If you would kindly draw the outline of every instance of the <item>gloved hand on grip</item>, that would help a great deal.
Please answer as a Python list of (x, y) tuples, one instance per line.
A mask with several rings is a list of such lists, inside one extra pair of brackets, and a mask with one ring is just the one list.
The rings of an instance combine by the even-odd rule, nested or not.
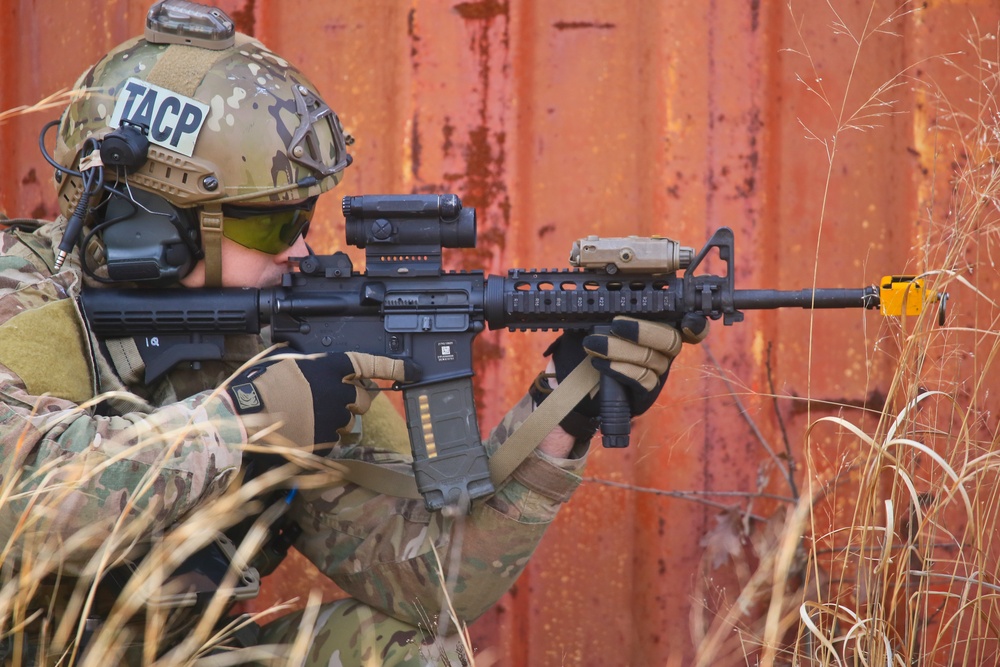
[(254, 433), (280, 419), (283, 423), (276, 433), (299, 445), (307, 447), (335, 443), (353, 428), (354, 417), (367, 411), (374, 397), (373, 393), (366, 385), (366, 380), (412, 381), (417, 378), (418, 369), (412, 362), (356, 352), (337, 352), (298, 358), (266, 359), (242, 372), (226, 388), (249, 432)]
[[(632, 417), (643, 414), (654, 404), (667, 378), (672, 361), (680, 353), (683, 343), (699, 343), (707, 336), (709, 328), (707, 319), (703, 315), (686, 314), (679, 326), (624, 317), (618, 317), (613, 320), (609, 333), (587, 335), (579, 331), (566, 331), (545, 352), (546, 356), (551, 355), (554, 363), (556, 380), (561, 382), (582, 361), (589, 356), (594, 367), (602, 373), (610, 376), (624, 386)], [(583, 399), (560, 425), (578, 440), (590, 439), (598, 427), (600, 393)], [(537, 404), (544, 396), (544, 388), (539, 389), (537, 381), (532, 391)]]

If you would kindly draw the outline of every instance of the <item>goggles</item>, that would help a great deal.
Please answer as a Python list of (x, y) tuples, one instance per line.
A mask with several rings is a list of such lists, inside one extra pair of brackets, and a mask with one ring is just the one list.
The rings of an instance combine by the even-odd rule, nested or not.
[(306, 236), (317, 198), (314, 196), (301, 202), (275, 206), (230, 205), (225, 203), (222, 207), (223, 220), (223, 235), (242, 246), (269, 254), (279, 254), (294, 244), (300, 236)]

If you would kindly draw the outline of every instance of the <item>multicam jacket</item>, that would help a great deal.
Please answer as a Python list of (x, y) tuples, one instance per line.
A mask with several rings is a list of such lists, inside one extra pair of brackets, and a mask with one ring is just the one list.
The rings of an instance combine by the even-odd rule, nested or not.
[[(199, 371), (176, 369), (154, 387), (123, 381), (112, 365), (106, 348), (89, 336), (75, 300), (85, 280), (74, 258), (53, 275), (53, 248), (61, 236), (62, 220), (29, 232), (10, 229), (0, 235), (0, 549), (0, 562), (46, 564), (64, 571), (85, 570), (113, 535), (121, 553), (171, 528), (197, 508), (218, 499), (237, 478), (247, 434), (226, 393), (216, 389), (240, 364), (264, 347), (259, 337), (235, 338), (223, 362), (205, 363)], [(436, 558), (447, 559), (453, 539), (461, 539), (459, 572), (451, 598), (460, 619), (471, 620), (489, 608), (516, 579), (555, 513), (579, 483), (584, 459), (556, 460), (535, 451), (487, 501), (476, 504), (468, 517), (450, 518), (426, 512), (422, 502), (380, 495), (346, 482), (299, 492), (289, 515), (303, 530), (296, 546), (328, 576), (358, 599), (414, 625), (439, 603), (442, 580)], [(373, 424), (371, 437), (335, 448), (333, 455), (407, 468), (405, 430), (391, 423)], [(526, 397), (511, 410), (485, 443), (491, 451), (530, 414), (533, 405)], [(141, 526), (141, 535), (130, 535), (128, 526)]]

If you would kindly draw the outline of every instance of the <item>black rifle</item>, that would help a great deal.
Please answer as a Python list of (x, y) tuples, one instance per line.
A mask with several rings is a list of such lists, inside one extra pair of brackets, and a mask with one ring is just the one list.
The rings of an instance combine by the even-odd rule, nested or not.
[[(676, 324), (689, 312), (729, 324), (743, 320), (742, 310), (789, 307), (822, 308), (918, 308), (923, 302), (923, 283), (906, 277), (888, 278), (881, 291), (874, 286), (857, 289), (737, 290), (734, 286), (734, 237), (731, 229), (721, 227), (698, 253), (667, 238), (588, 238), (577, 241), (570, 256), (574, 269), (510, 269), (507, 276), (485, 276), (482, 271), (443, 271), (442, 248), (470, 248), (476, 245), (476, 215), (454, 195), (372, 195), (343, 198), (347, 243), (366, 250), (366, 271), (357, 272), (345, 252), (297, 258), (298, 272), (287, 273), (275, 288), (161, 289), (102, 288), (84, 290), (79, 302), (91, 329), (100, 338), (134, 337), (146, 365), (146, 382), (153, 382), (178, 363), (222, 359), (226, 335), (254, 333), (270, 324), (273, 339), (303, 353), (354, 351), (414, 360), (423, 373), (418, 381), (398, 387), (403, 393), (417, 486), (430, 510), (492, 493), (487, 457), (481, 442), (472, 389), (473, 340), (484, 328), (518, 330), (592, 330), (606, 326), (618, 315)], [(605, 376), (601, 378), (601, 428), (606, 448), (628, 445), (630, 413), (623, 389)], [(714, 249), (725, 265), (725, 275), (695, 275), (696, 270)]]

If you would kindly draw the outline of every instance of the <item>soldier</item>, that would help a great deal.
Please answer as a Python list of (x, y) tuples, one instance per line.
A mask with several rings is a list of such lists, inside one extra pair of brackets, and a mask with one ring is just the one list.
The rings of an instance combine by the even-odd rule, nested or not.
[[(117, 647), (97, 640), (124, 585), (118, 574), (131, 571), (156, 544), (186, 545), (179, 527), (264, 476), (284, 459), (259, 453), (299, 448), (335, 460), (360, 460), (407, 469), (407, 436), (383, 398), (375, 401), (359, 440), (354, 420), (372, 405), (371, 379), (408, 380), (412, 369), (397, 360), (338, 352), (311, 358), (265, 355), (268, 343), (259, 336), (229, 337), (226, 358), (193, 369), (177, 366), (155, 383), (145, 383), (143, 355), (130, 340), (99, 341), (90, 334), (75, 301), (84, 285), (180, 287), (275, 285), (293, 257), (309, 254), (304, 240), (317, 197), (338, 184), (351, 161), (339, 119), (299, 70), (252, 38), (234, 32), (232, 21), (219, 10), (171, 0), (153, 5), (145, 34), (113, 49), (81, 77), (61, 119), (53, 157), (61, 216), (52, 224), (13, 224), (0, 239), (0, 440), (0, 533), (7, 584), (14, 573), (46, 593), (5, 624), (7, 656), (45, 663), (44, 651), (87, 643), (134, 665), (163, 654), (180, 661), (179, 634), (149, 628), (191, 627), (201, 619), (172, 612), (148, 613)], [(471, 621), (488, 609), (513, 583), (559, 508), (579, 483), (595, 415), (593, 399), (587, 399), (487, 498), (475, 502), (465, 517), (429, 513), (421, 501), (377, 493), (337, 476), (337, 465), (315, 465), (295, 481), (299, 488), (272, 537), (290, 542), (352, 597), (322, 606), (309, 632), (308, 664), (413, 665), (462, 660), (454, 636), (436, 641), (433, 618), (441, 608), (442, 575), (459, 525), (462, 541), (450, 600), (459, 621)], [(560, 379), (587, 354), (628, 386), (634, 415), (651, 406), (683, 341), (696, 342), (707, 332), (704, 322), (692, 322), (683, 334), (666, 326), (620, 319), (612, 336), (561, 336), (549, 367)], [(244, 662), (297, 639), (302, 613), (266, 624), (258, 635), (229, 637), (229, 645), (252, 645)], [(544, 386), (515, 404), (485, 444), (491, 453), (550, 391)], [(106, 609), (80, 593), (79, 581), (94, 582), (98, 600), (112, 590)], [(199, 614), (212, 608), (196, 594)], [(222, 584), (196, 568), (194, 575)]]

